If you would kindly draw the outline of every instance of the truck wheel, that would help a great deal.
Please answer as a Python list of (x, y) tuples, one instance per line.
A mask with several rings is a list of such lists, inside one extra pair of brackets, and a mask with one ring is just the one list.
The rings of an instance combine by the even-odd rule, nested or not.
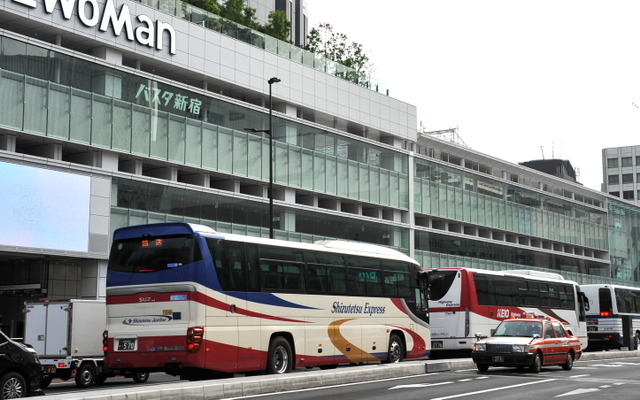
[(91, 386), (95, 383), (96, 375), (95, 369), (92, 365), (88, 363), (83, 363), (78, 369), (75, 377), (75, 381), (77, 386), (82, 388)]
[(273, 374), (281, 374), (290, 372), (293, 365), (293, 353), (290, 344), (284, 337), (278, 336), (272, 340), (269, 349), (267, 360), (267, 372)]
[(137, 383), (144, 383), (148, 380), (149, 376), (149, 373), (147, 372), (139, 372), (133, 374), (133, 381)]
[(0, 399), (7, 399), (22, 398), (27, 396), (27, 391), (25, 379), (19, 373), (13, 372), (8, 372), (0, 378)]

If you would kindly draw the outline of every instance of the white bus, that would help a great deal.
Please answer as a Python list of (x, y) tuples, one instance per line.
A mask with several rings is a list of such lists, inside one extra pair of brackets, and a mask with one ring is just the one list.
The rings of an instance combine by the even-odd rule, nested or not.
[(623, 319), (628, 317), (630, 340), (629, 347), (636, 350), (640, 341), (640, 288), (605, 284), (591, 284), (589, 285), (581, 285), (581, 289), (589, 300), (590, 307), (587, 313), (587, 326), (589, 345), (590, 349), (619, 349), (624, 346)]
[(457, 351), (466, 352), (471, 350), (478, 334), (483, 337), (491, 336), (492, 332), (501, 321), (510, 317), (521, 318), (531, 315), (554, 318), (561, 321), (572, 334), (581, 340), (583, 351), (587, 346), (586, 321), (584, 307), (584, 296), (580, 291), (577, 282), (565, 280), (558, 274), (527, 270), (493, 271), (459, 267), (461, 268), (426, 269), (429, 279), (429, 303), (432, 353)]
[(163, 371), (189, 380), (209, 375), (211, 371), (226, 373), (264, 370), (271, 373), (285, 373), (296, 367), (332, 368), (339, 364), (370, 362), (397, 362), (403, 359), (416, 359), (428, 356), (430, 341), (424, 278), (416, 261), (397, 251), (379, 246), (350, 242), (330, 241), (307, 244), (220, 233), (204, 226), (184, 223), (160, 223), (122, 228), (115, 231), (107, 272), (107, 330), (104, 335), (105, 362), (113, 370), (125, 372)]

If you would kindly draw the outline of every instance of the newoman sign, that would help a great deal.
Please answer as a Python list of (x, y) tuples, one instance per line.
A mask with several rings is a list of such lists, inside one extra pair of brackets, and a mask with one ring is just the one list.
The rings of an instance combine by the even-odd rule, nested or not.
[[(124, 33), (127, 39), (157, 50), (162, 50), (164, 46), (164, 39), (168, 38), (169, 42), (168, 49), (171, 54), (176, 54), (176, 34), (174, 28), (169, 24), (159, 20), (153, 21), (150, 17), (143, 15), (132, 16), (128, 5), (124, 4), (117, 10), (113, 0), (106, 0), (102, 6), (95, 0), (43, 0), (46, 13), (52, 14), (59, 3), (63, 18), (69, 20), (73, 17), (77, 17), (83, 25), (91, 28), (96, 27), (103, 32), (108, 32), (111, 28), (116, 37)], [(34, 0), (14, 0), (12, 1), (34, 9), (38, 8), (38, 2)]]

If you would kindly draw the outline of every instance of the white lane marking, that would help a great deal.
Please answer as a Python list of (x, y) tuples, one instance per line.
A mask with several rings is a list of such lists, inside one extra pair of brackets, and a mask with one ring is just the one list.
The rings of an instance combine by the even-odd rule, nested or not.
[(532, 385), (536, 385), (553, 381), (557, 379), (548, 379), (546, 380), (536, 380), (536, 381), (519, 384), (500, 387), (478, 391), (454, 395), (432, 399), (433, 400), (443, 400), (471, 396), (495, 391), (504, 390), (525, 386)]
[(592, 375), (590, 374), (582, 374), (580, 375), (576, 375), (568, 377), (571, 379), (577, 378), (580, 378)]
[(573, 391), (563, 394), (555, 396), (555, 398), (567, 396), (579, 395), (593, 392), (600, 391), (600, 389), (596, 388), (592, 388), (588, 389), (577, 389)]
[(435, 386), (443, 385), (447, 384), (451, 384), (454, 382), (452, 381), (447, 381), (445, 382), (436, 383), (430, 384), (416, 384), (400, 385), (389, 388), (388, 390), (404, 389), (421, 388)]

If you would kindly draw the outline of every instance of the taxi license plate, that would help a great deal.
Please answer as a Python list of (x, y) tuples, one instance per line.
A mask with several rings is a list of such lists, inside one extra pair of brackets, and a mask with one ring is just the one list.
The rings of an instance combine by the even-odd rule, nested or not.
[(119, 351), (131, 351), (135, 350), (136, 344), (136, 340), (135, 338), (133, 339), (120, 339), (118, 340), (117, 349)]
[(45, 365), (47, 366), (43, 366), (43, 371), (48, 374), (54, 374), (56, 371), (56, 366), (52, 365)]
[(441, 341), (431, 341), (431, 348), (434, 349), (442, 349), (443, 347), (443, 342)]
[(502, 356), (494, 356), (493, 358), (493, 362), (499, 363), (503, 363), (504, 361), (504, 357)]

